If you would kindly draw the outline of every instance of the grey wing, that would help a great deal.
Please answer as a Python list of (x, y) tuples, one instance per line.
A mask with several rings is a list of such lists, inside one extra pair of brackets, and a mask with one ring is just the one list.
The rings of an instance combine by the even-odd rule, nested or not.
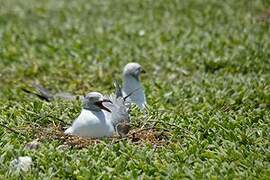
[(110, 96), (104, 97), (108, 99), (113, 103), (105, 103), (104, 105), (111, 110), (111, 115), (112, 123), (116, 131), (120, 136), (124, 136), (129, 132), (130, 128), (130, 121), (129, 110), (126, 106), (124, 99), (121, 97), (116, 98), (115, 94)]
[(50, 91), (37, 84), (32, 84), (32, 87), (36, 88), (35, 89), (35, 91), (26, 89), (27, 88), (21, 88), (23, 91), (29, 94), (31, 94), (36, 96), (42, 100), (44, 100), (48, 102), (51, 102), (49, 101), (53, 100), (53, 95), (49, 92)]
[(83, 96), (79, 96), (71, 94), (72, 93), (65, 92), (61, 92), (54, 94), (52, 94), (49, 90), (38, 84), (34, 83), (33, 82), (32, 87), (34, 87), (37, 92), (37, 93), (29, 91), (30, 90), (24, 89), (22, 90), (26, 92), (26, 93), (33, 94), (40, 98), (40, 99), (48, 101), (52, 101), (52, 100), (56, 99), (71, 100), (75, 100), (77, 99), (82, 100), (83, 98)]
[(53, 96), (49, 90), (38, 84), (34, 83), (31, 85), (43, 96), (48, 98), (49, 99), (53, 99)]
[(113, 95), (110, 96), (104, 97), (108, 99), (113, 103), (105, 103), (104, 105), (111, 110), (112, 115), (112, 119), (113, 123), (118, 124), (116, 123), (123, 122), (130, 122), (128, 107), (127, 109), (125, 102), (122, 97), (119, 97), (117, 98)]

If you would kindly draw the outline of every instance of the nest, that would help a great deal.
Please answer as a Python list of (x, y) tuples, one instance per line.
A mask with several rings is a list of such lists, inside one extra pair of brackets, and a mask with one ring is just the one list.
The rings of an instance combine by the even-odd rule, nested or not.
[(157, 146), (162, 146), (167, 144), (168, 142), (169, 134), (170, 133), (165, 130), (160, 130), (157, 128), (135, 128), (130, 130), (128, 134), (122, 137), (118, 135), (108, 138), (97, 139), (95, 138), (85, 138), (77, 136), (73, 136), (64, 134), (64, 129), (60, 126), (51, 126), (48, 128), (43, 128), (41, 127), (37, 128), (36, 137), (40, 140), (57, 140), (61, 142), (63, 144), (59, 147), (62, 148), (77, 148), (79, 149), (98, 144), (105, 141), (103, 141), (103, 140), (107, 141), (112, 144), (121, 142), (122, 141), (126, 141), (130, 143), (136, 144), (138, 145), (149, 144)]

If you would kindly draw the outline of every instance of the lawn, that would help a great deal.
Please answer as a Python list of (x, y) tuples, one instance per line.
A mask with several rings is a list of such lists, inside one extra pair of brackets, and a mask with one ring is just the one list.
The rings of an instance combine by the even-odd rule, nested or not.
[[(22, 134), (16, 133), (0, 126), (0, 179), (43, 179), (47, 178), (80, 179), (88, 178), (99, 179), (125, 179), (136, 178), (178, 179), (182, 178), (201, 179), (270, 179), (270, 65), (270, 2), (266, 0), (144, 0), (103, 0), (78, 0), (74, 1), (66, 0), (0, 0), (0, 123)], [(143, 143), (135, 144), (129, 140), (119, 139), (117, 143), (104, 139), (99, 143), (80, 149), (71, 147), (64, 149), (59, 148), (62, 144), (60, 140), (46, 139), (41, 140), (41, 147), (36, 150), (28, 150), (24, 148), (25, 144), (36, 138), (35, 127), (50, 128), (60, 123), (57, 119), (62, 119), (66, 124), (71, 123), (81, 110), (80, 101), (67, 101), (57, 100), (49, 103), (28, 95), (21, 90), (34, 82), (41, 84), (55, 92), (66, 91), (76, 94), (85, 94), (92, 91), (107, 93), (113, 93), (113, 80), (121, 81), (121, 72), (125, 64), (134, 61), (140, 63), (147, 73), (141, 77), (149, 106), (148, 117), (134, 107), (131, 116), (134, 127), (146, 119), (150, 125), (153, 120), (160, 122), (155, 126), (170, 131), (165, 143), (161, 146), (151, 143)], [(9, 163), (19, 156), (30, 156), (34, 160), (30, 171), (23, 173), (14, 172)]]

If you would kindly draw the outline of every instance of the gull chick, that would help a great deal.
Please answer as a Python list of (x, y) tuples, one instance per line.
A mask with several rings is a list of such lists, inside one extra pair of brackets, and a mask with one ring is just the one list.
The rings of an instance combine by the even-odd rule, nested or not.
[(122, 92), (123, 96), (127, 96), (130, 94), (131, 94), (126, 101), (134, 103), (141, 109), (145, 109), (147, 104), (143, 88), (142, 87), (140, 81), (140, 74), (145, 72), (146, 71), (142, 70), (141, 65), (137, 63), (129, 63), (124, 67), (123, 74), (123, 85)]
[(86, 95), (83, 100), (83, 108), (79, 116), (76, 118), (71, 127), (68, 128), (65, 132), (65, 134), (81, 136), (82, 137), (89, 137), (94, 138), (107, 137), (112, 136), (115, 131), (110, 117), (108, 113), (112, 113), (110, 112), (112, 111), (102, 104), (106, 102), (111, 103), (111, 101), (107, 99), (104, 99), (103, 95), (97, 92), (91, 92)]

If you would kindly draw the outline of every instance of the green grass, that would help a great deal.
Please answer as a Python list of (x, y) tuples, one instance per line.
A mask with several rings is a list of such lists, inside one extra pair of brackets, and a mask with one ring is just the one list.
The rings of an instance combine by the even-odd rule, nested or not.
[[(149, 0), (145, 1), (117, 0), (94, 1), (80, 0), (73, 1), (63, 0), (44, 0), (40, 1), (30, 0), (0, 0), (0, 122), (12, 128), (22, 130), (26, 137), (20, 136), (0, 127), (0, 179), (24, 177), (28, 179), (36, 178), (78, 178), (89, 177), (103, 179), (116, 178), (150, 178), (154, 177), (175, 179), (180, 178), (205, 179), (269, 179), (270, 175), (270, 61), (269, 20), (261, 21), (261, 16), (270, 8), (270, 2), (266, 0), (228, 0), (224, 1), (210, 0), (187, 0), (177, 1)], [(51, 125), (51, 118), (45, 118), (49, 114), (56, 118), (60, 118), (69, 123), (77, 116), (81, 108), (79, 102), (68, 102), (56, 101), (48, 104), (25, 94), (19, 89), (32, 82), (37, 82), (56, 91), (63, 90), (79, 94), (95, 91), (109, 93), (113, 91), (112, 79), (120, 80), (122, 67), (130, 61), (139, 62), (148, 73), (142, 77), (147, 96), (151, 117), (162, 121), (177, 124), (180, 128), (171, 128), (170, 144), (154, 151), (152, 144), (135, 145), (125, 140), (115, 145), (106, 140), (101, 143), (82, 150), (73, 149), (63, 150), (56, 149), (61, 143), (57, 141), (42, 141), (42, 147), (35, 151), (24, 150), (24, 145), (34, 139), (34, 133), (23, 130), (35, 123), (45, 127)], [(17, 157), (27, 155), (33, 157), (33, 165), (30, 172), (17, 174), (10, 168), (10, 161)], [(132, 114), (132, 121), (137, 123), (143, 119), (143, 114), (136, 110)], [(140, 37), (140, 31), (145, 31), (144, 35)]]

